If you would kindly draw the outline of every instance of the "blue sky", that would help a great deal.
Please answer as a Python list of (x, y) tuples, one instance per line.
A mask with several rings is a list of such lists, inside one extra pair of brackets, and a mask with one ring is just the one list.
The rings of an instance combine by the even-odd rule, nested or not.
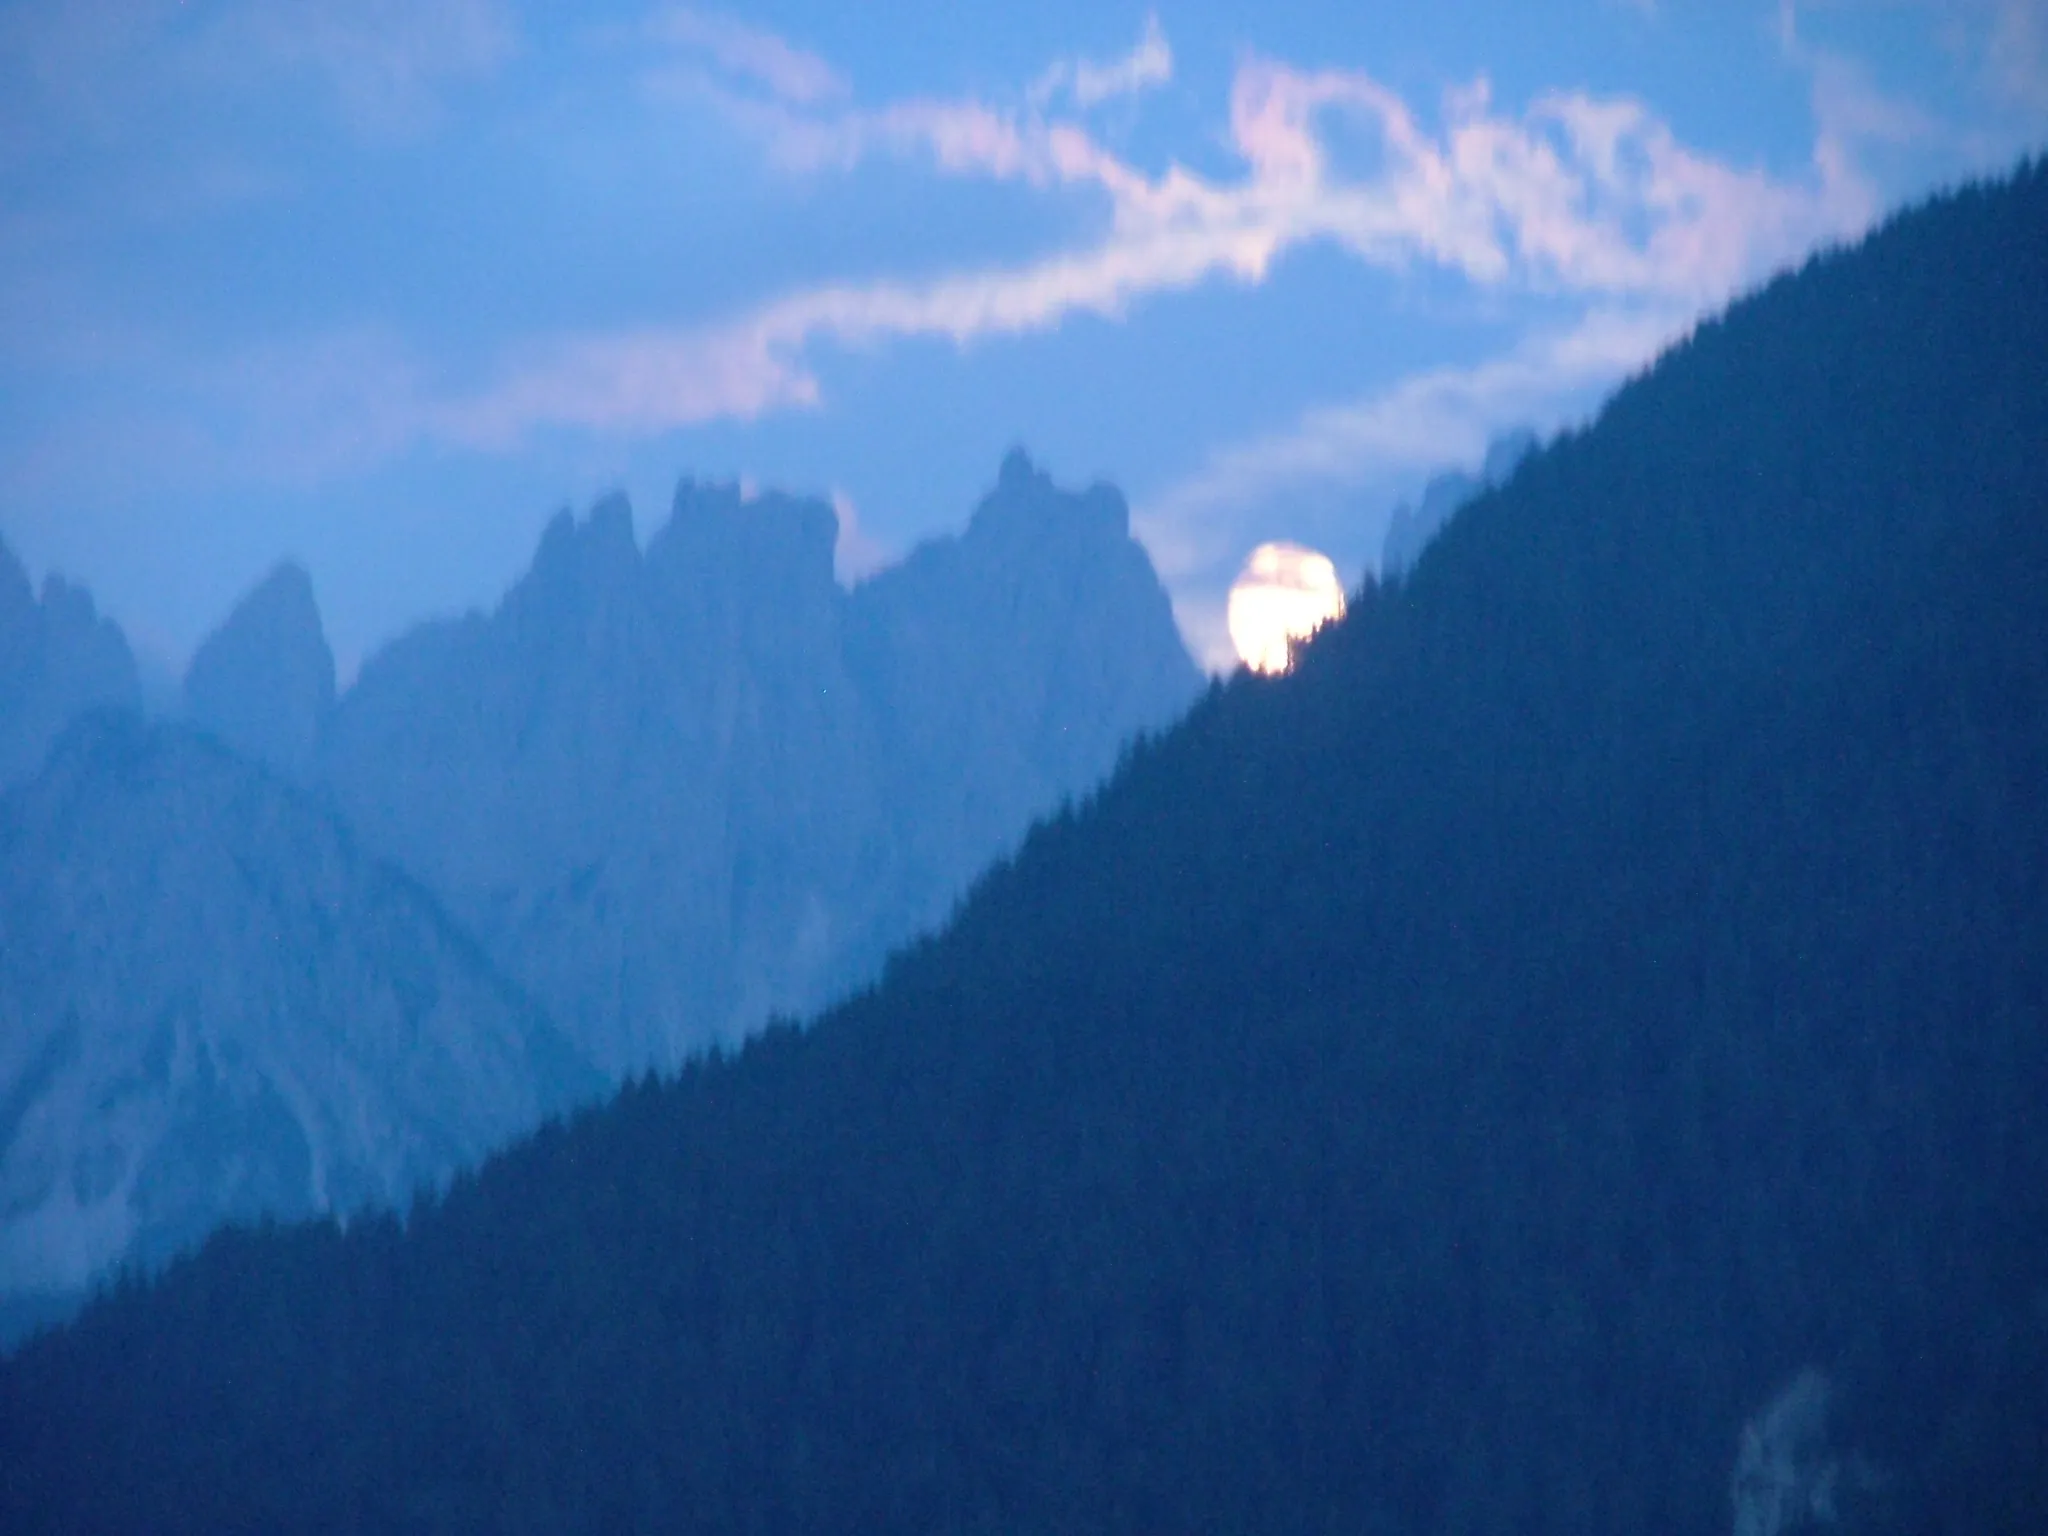
[(1472, 464), (1497, 430), (1574, 421), (1705, 309), (1908, 200), (2048, 143), (2048, 5), (2039, 0), (1461, 0), (989, 7), (782, 2), (741, 8), (443, 0), (0, 0), (0, 529), (31, 565), (82, 577), (150, 659), (172, 667), (278, 558), (308, 565), (344, 670), (412, 620), (491, 602), (525, 565), (547, 516), (623, 485), (650, 533), (683, 473), (833, 496), (848, 579), (963, 521), (1019, 442), (1064, 482), (1118, 482), (1199, 655), (1221, 658), (1223, 595), (1254, 545), (1285, 538), (1328, 551), (1349, 583), (1369, 568), (1391, 507), (1438, 469)]

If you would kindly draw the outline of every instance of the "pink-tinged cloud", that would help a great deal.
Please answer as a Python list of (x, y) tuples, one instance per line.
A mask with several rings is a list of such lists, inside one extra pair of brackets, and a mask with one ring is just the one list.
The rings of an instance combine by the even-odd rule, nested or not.
[(651, 329), (592, 337), (572, 337), (528, 347), (499, 382), (479, 392), (434, 404), (423, 412), (419, 426), (429, 434), (485, 450), (507, 450), (532, 430), (559, 426), (635, 437), (720, 419), (751, 419), (768, 411), (816, 404), (818, 386), (807, 372), (779, 355), (760, 325), (744, 325), (694, 330)]
[(812, 105), (846, 97), (851, 89), (842, 75), (819, 57), (792, 45), (781, 37), (721, 14), (678, 7), (659, 12), (648, 24), (647, 33), (655, 41), (703, 58), (720, 74), (763, 89), (775, 100), (801, 105)]
[(1135, 95), (1171, 82), (1173, 71), (1172, 51), (1155, 13), (1149, 13), (1141, 39), (1128, 54), (1105, 64), (1086, 59), (1061, 60), (1050, 66), (1028, 89), (1027, 98), (1039, 108), (1064, 95), (1084, 110), (1121, 96)]
[[(1084, 190), (1106, 204), (1106, 230), (1095, 244), (1021, 265), (970, 270), (923, 283), (840, 284), (794, 293), (723, 325), (566, 340), (538, 353), (491, 390), (441, 412), (442, 428), (471, 442), (502, 443), (549, 424), (637, 434), (818, 403), (821, 390), (805, 359), (817, 342), (878, 345), (895, 338), (942, 337), (958, 342), (1050, 329), (1077, 312), (1119, 318), (1144, 299), (1221, 279), (1259, 284), (1286, 252), (1312, 242), (1332, 242), (1372, 266), (1439, 265), (1479, 285), (1701, 308), (1819, 243), (1858, 232), (1875, 214), (1875, 202), (1844, 157), (1820, 155), (1809, 180), (1791, 183), (1691, 152), (1639, 101), (1571, 93), (1545, 95), (1518, 117), (1497, 111), (1484, 80), (1449, 94), (1434, 130), (1398, 95), (1362, 71), (1305, 71), (1255, 57), (1239, 66), (1230, 95), (1230, 138), (1246, 170), (1237, 180), (1209, 179), (1176, 165), (1152, 175), (1109, 151), (1080, 123), (973, 101), (909, 100), (874, 109), (804, 110), (790, 100), (739, 102), (781, 162), (816, 169), (851, 166), (872, 153), (923, 154), (944, 175)], [(1334, 118), (1366, 133), (1378, 153), (1364, 171), (1339, 163)]]
[[(1497, 110), (1483, 81), (1449, 95), (1433, 127), (1395, 93), (1362, 71), (1306, 71), (1254, 57), (1239, 65), (1230, 96), (1230, 139), (1244, 169), (1236, 178), (1207, 177), (1175, 164), (1153, 173), (1113, 153), (1079, 121), (976, 101), (908, 100), (869, 110), (819, 102), (836, 87), (776, 40), (684, 11), (666, 17), (727, 72), (751, 69), (779, 95), (745, 99), (776, 155), (818, 167), (853, 164), (873, 153), (924, 155), (940, 174), (1057, 189), (1097, 199), (1104, 214), (1098, 239), (1054, 256), (920, 280), (829, 284), (798, 291), (729, 318), (533, 340), (501, 359), (495, 379), (469, 391), (430, 390), (412, 377), (366, 401), (363, 432), (342, 431), (343, 412), (322, 410), (318, 438), (370, 447), (422, 436), (497, 451), (550, 427), (629, 437), (819, 405), (822, 391), (810, 359), (819, 344), (874, 346), (913, 336), (968, 342), (1052, 329), (1076, 313), (1121, 318), (1146, 299), (1222, 280), (1257, 286), (1288, 252), (1314, 242), (1333, 244), (1373, 267), (1439, 266), (1481, 287), (1532, 290), (1695, 312), (1819, 242), (1860, 229), (1874, 208), (1850, 167), (1821, 157), (1808, 180), (1788, 183), (1691, 152), (1640, 102), (1575, 93), (1546, 95), (1517, 117)], [(1360, 127), (1376, 153), (1361, 168), (1337, 148), (1358, 143)]]

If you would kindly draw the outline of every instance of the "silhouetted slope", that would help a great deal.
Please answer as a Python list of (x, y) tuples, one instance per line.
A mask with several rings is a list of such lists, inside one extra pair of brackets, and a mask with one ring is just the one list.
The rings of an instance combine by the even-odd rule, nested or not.
[(0, 1512), (14, 1528), (873, 1531), (1235, 1530), (1536, 1533), (2040, 1532), (2048, 1518), (2048, 590), (2048, 176), (2038, 167), (1925, 208), (1741, 304), (1455, 520), (1401, 588), (1368, 591), (1284, 680), (1237, 679), (982, 882), (952, 927), (807, 1033), (784, 1030), (522, 1145), (412, 1222), (233, 1237), (0, 1369)]

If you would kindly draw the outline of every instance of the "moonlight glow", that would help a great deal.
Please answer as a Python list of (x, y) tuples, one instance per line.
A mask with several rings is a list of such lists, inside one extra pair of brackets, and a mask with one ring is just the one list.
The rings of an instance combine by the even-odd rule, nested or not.
[(1254, 550), (1229, 593), (1228, 626), (1232, 641), (1245, 664), (1262, 673), (1283, 672), (1291, 663), (1291, 646), (1344, 612), (1343, 590), (1330, 559), (1319, 552), (1289, 543), (1267, 543)]

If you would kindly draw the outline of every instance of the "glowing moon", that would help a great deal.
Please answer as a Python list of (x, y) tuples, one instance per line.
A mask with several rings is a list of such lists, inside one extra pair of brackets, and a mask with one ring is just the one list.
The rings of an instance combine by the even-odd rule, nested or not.
[(1344, 593), (1331, 559), (1316, 551), (1292, 543), (1276, 542), (1258, 546), (1230, 590), (1227, 613), (1228, 631), (1242, 661), (1254, 670), (1266, 673), (1284, 672), (1291, 663), (1291, 646), (1344, 612)]

